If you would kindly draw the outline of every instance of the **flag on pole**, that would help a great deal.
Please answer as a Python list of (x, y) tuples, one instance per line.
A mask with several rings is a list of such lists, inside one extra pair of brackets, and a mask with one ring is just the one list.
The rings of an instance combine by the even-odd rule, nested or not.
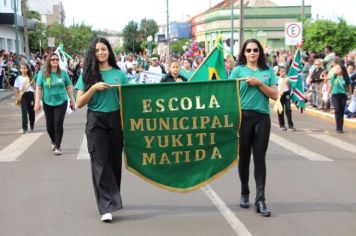
[(71, 61), (75, 61), (74, 60), (68, 53), (64, 51), (64, 45), (62, 44), (60, 44), (57, 48), (54, 53), (58, 55), (59, 59), (59, 67), (63, 70), (67, 71), (68, 66), (67, 59), (67, 58), (71, 60)]
[(288, 72), (288, 80), (291, 86), (291, 94), (290, 96), (292, 101), (292, 103), (293, 101), (302, 113), (305, 106), (305, 104), (304, 85), (302, 75), (302, 55), (300, 47), (299, 46), (294, 56), (294, 58), (290, 68)]
[(218, 39), (214, 48), (204, 60), (201, 64), (193, 74), (189, 80), (190, 81), (198, 81), (217, 80), (228, 79), (228, 78), (224, 63), (224, 51), (222, 43), (222, 39), (221, 35)]

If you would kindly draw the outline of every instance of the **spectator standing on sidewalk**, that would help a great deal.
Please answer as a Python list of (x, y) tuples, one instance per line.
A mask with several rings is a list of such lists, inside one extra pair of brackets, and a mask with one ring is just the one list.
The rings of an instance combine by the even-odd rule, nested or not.
[(337, 133), (344, 133), (343, 128), (344, 118), (344, 114), (347, 98), (351, 96), (351, 88), (350, 84), (351, 84), (350, 78), (347, 73), (346, 69), (342, 63), (339, 62), (334, 65), (334, 73), (329, 80), (329, 85), (328, 94), (329, 98), (331, 93), (331, 101), (333, 105), (335, 110), (335, 114), (336, 128)]
[(314, 63), (315, 67), (311, 74), (310, 78), (311, 82), (312, 96), (312, 106), (317, 109), (321, 109), (322, 105), (322, 99), (321, 101), (322, 95), (322, 88), (323, 80), (321, 76), (321, 75), (323, 71), (323, 67), (320, 59), (316, 59)]

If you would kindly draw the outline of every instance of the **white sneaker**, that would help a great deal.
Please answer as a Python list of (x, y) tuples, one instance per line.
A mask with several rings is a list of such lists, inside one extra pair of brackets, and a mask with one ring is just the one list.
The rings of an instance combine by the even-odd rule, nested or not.
[(62, 153), (60, 148), (55, 148), (54, 153), (56, 155), (61, 155)]
[(107, 213), (101, 216), (101, 221), (106, 222), (104, 223), (108, 223), (112, 221), (112, 214), (111, 213)]
[(51, 144), (51, 150), (54, 151), (55, 150), (55, 146), (52, 142)]

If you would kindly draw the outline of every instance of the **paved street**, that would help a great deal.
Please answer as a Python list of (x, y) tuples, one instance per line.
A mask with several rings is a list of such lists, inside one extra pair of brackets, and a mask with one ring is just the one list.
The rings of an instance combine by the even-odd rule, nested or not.
[[(236, 167), (203, 189), (184, 194), (168, 192), (151, 185), (124, 169), (123, 172), (122, 193), (124, 209), (114, 214), (114, 221), (110, 224), (102, 223), (96, 208), (86, 147), (83, 143), (85, 120), (85, 108), (66, 116), (62, 146), (63, 155), (56, 157), (50, 149), (50, 143), (45, 128), (44, 116), (38, 114), (34, 132), (23, 135), (20, 131), (21, 122), (20, 109), (13, 104), (15, 100), (6, 99), (0, 102), (0, 234), (5, 236), (40, 235), (137, 235), (154, 236), (161, 235), (214, 236), (218, 235), (289, 236), (323, 236), (327, 235), (350, 236), (356, 233), (356, 129), (345, 127), (345, 134), (336, 134), (334, 123), (306, 114), (293, 113), (297, 132), (281, 131), (277, 128), (277, 116), (272, 115), (272, 131), (267, 164), (267, 204), (272, 212), (271, 218), (264, 218), (255, 213), (253, 207), (244, 210), (239, 207), (239, 182)], [(254, 191), (253, 172), (251, 170), (251, 197), (253, 202)]]

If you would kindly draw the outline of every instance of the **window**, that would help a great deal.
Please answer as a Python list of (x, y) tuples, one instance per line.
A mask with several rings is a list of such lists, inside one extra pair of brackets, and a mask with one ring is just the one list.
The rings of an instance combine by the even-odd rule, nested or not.
[(7, 39), (7, 51), (12, 52), (13, 52), (14, 45), (13, 44), (13, 40), (11, 39)]
[(0, 50), (6, 50), (5, 43), (5, 38), (0, 38)]

